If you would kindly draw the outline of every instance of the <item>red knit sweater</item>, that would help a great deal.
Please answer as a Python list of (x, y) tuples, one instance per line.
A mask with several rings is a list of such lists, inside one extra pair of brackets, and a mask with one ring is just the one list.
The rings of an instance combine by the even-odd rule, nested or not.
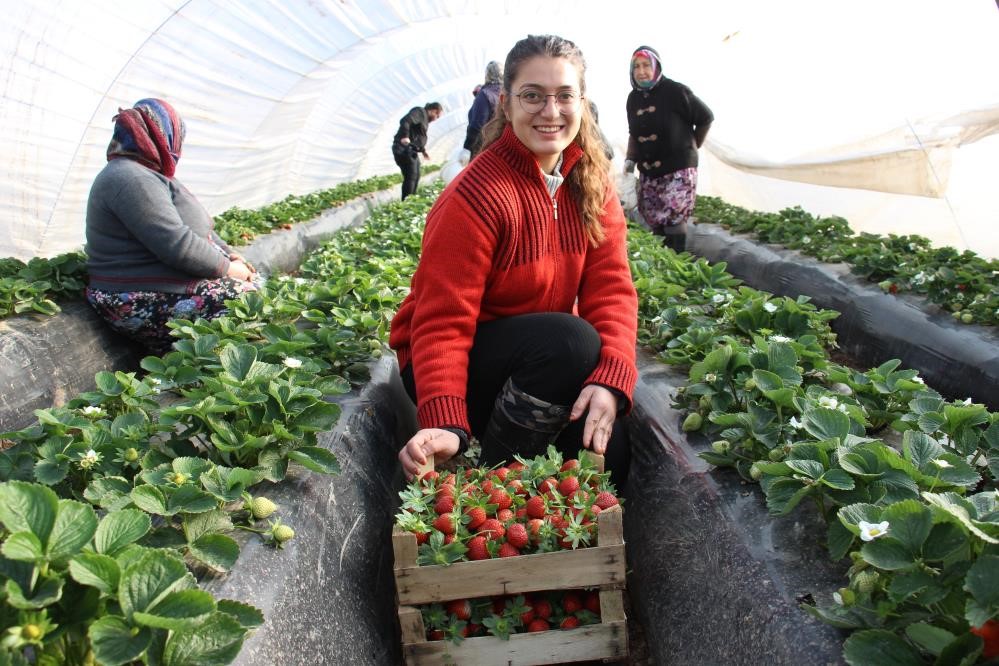
[[(614, 189), (609, 185), (603, 220), (606, 238), (596, 249), (586, 240), (578, 210), (566, 182), (550, 197), (537, 161), (508, 126), (502, 136), (474, 159), (442, 193), (428, 215), (422, 245), (422, 255), (408, 294), (391, 324), (390, 346), (397, 351), (400, 368), (412, 361), (418, 399), (417, 414), (420, 427), (458, 427), (470, 432), (465, 401), (469, 353), (478, 322), (537, 312), (573, 312), (578, 298), (578, 314), (594, 326), (603, 342), (599, 363), (586, 382), (618, 389), (630, 402), (636, 379), (637, 297), (627, 259), (626, 222)], [(575, 142), (564, 150), (562, 172), (566, 176), (583, 154)]]

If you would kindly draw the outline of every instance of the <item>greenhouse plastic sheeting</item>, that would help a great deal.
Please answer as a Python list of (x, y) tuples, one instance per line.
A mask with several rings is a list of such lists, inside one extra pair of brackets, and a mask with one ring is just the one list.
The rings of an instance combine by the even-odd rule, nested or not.
[(526, 34), (552, 32), (577, 41), (589, 65), (587, 96), (599, 105), (602, 128), (616, 149), (615, 168), (619, 168), (628, 136), (623, 104), (629, 91), (628, 60), (635, 46), (651, 43), (662, 53), (666, 75), (689, 85), (713, 110), (717, 118), (702, 154), (701, 191), (753, 209), (770, 210), (797, 204), (816, 214), (844, 214), (857, 230), (925, 234), (937, 242), (995, 257), (999, 252), (991, 169), (999, 160), (999, 136), (994, 134), (999, 81), (983, 63), (999, 62), (996, 5), (986, 1), (941, 4), (930, 0), (846, 1), (818, 8), (789, 0), (754, 3), (724, 0), (700, 3), (621, 1), (616, 3), (443, 0), (400, 1), (350, 0), (219, 2), (212, 0), (96, 1), (30, 0), (5, 6), (0, 43), (3, 85), (0, 106), (0, 256), (50, 256), (81, 247), (88, 188), (103, 164), (115, 112), (146, 96), (162, 97), (173, 103), (188, 125), (188, 136), (177, 176), (214, 215), (234, 205), (249, 208), (352, 180), (397, 171), (388, 148), (401, 116), (412, 106), (438, 99), (447, 110), (428, 132), (431, 160), (442, 163), (463, 140), (472, 93), (490, 59), (502, 60), (512, 44)]
[(999, 337), (994, 328), (962, 324), (935, 305), (919, 297), (885, 294), (875, 285), (854, 275), (847, 264), (826, 264), (793, 250), (771, 245), (763, 245), (746, 236), (731, 233), (715, 224), (698, 224), (688, 228), (687, 250), (713, 263), (725, 261), (729, 272), (754, 288), (794, 298), (805, 294), (818, 307), (837, 311), (841, 315), (830, 323), (840, 348), (866, 369), (877, 366), (891, 359), (900, 359), (903, 368), (917, 369), (927, 384), (949, 398), (964, 399), (969, 397), (993, 410), (999, 409)]

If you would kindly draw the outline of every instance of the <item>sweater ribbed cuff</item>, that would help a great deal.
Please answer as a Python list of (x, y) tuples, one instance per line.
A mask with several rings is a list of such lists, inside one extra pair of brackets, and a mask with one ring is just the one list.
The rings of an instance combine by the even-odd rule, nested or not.
[(463, 398), (452, 396), (442, 396), (428, 400), (417, 408), (417, 420), (420, 428), (459, 428), (467, 433), (471, 430), (467, 417), (467, 405)]
[(637, 369), (635, 364), (616, 357), (602, 357), (597, 367), (585, 381), (583, 385), (598, 384), (617, 389), (625, 399), (627, 403), (623, 410), (623, 414), (629, 413), (632, 407), (632, 397), (637, 378)]

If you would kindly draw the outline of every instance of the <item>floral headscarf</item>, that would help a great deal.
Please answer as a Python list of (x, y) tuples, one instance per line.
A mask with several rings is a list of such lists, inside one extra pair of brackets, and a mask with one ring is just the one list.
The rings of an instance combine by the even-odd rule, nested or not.
[[(629, 75), (633, 88), (637, 90), (647, 90), (656, 86), (663, 77), (659, 53), (654, 49), (648, 46), (640, 46), (632, 55), (629, 65)], [(634, 63), (635, 59), (640, 57), (647, 59), (652, 63), (653, 69), (653, 78), (647, 82), (639, 82), (635, 80), (633, 72)]]
[(119, 109), (119, 113), (114, 117), (115, 125), (112, 138), (107, 150), (107, 159), (127, 158), (137, 161), (169, 178), (173, 176), (179, 159), (186, 130), (184, 123), (171, 105), (161, 99), (147, 98), (139, 101), (130, 109)]

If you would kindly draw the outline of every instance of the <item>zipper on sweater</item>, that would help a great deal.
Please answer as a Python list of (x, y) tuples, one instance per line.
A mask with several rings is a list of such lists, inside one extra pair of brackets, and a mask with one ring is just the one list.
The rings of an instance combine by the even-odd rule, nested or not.
[(558, 217), (558, 208), (556, 199), (553, 196), (551, 200), (552, 202), (553, 207), (554, 221), (556, 221), (557, 223)]

